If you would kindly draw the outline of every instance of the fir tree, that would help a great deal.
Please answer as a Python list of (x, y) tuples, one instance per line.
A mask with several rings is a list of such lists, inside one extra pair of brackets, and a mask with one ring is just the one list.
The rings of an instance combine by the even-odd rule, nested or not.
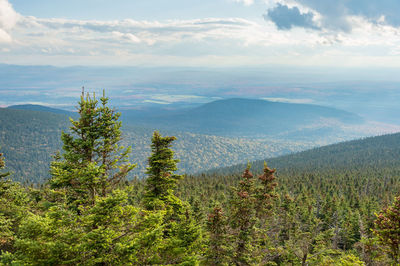
[(254, 258), (251, 256), (255, 247), (253, 245), (255, 229), (254, 226), (256, 222), (255, 200), (256, 200), (254, 193), (255, 192), (254, 177), (250, 170), (250, 165), (249, 163), (242, 176), (242, 180), (239, 182), (239, 186), (235, 190), (236, 194), (232, 202), (231, 226), (236, 231), (236, 245), (234, 249), (234, 253), (233, 260), (235, 265), (249, 265), (254, 263)]
[(131, 147), (125, 148), (119, 144), (122, 135), (121, 128), (122, 124), (119, 120), (121, 113), (117, 112), (113, 109), (109, 108), (107, 105), (109, 99), (105, 97), (103, 91), (103, 96), (100, 100), (102, 105), (98, 108), (100, 114), (98, 119), (100, 135), (101, 136), (95, 149), (96, 157), (99, 158), (98, 163), (103, 170), (101, 178), (102, 196), (105, 196), (107, 192), (112, 191), (120, 182), (124, 180), (127, 174), (136, 166), (128, 162), (129, 153), (131, 152)]
[[(5, 173), (0, 173), (0, 202), (2, 205), (0, 208), (0, 253), (1, 255), (1, 251), (6, 250), (10, 243), (13, 237), (12, 228), (12, 220), (5, 213), (6, 208), (3, 209), (4, 205), (9, 204), (7, 201), (6, 195), (5, 195), (8, 191), (10, 187), (9, 182), (2, 179), (9, 175), (8, 171)], [(0, 152), (0, 170), (4, 169), (5, 167), (5, 163), (2, 152), (1, 154)]]
[(375, 227), (373, 231), (378, 238), (381, 244), (382, 244), (386, 247), (387, 251), (394, 263), (394, 264), (399, 265), (400, 263), (400, 196), (395, 199), (393, 204), (389, 207), (382, 210), (377, 216), (375, 223)]
[(152, 153), (149, 159), (149, 166), (146, 173), (148, 174), (143, 201), (145, 208), (149, 211), (162, 211), (166, 212), (163, 222), (164, 229), (163, 236), (160, 240), (163, 247), (158, 251), (160, 255), (159, 264), (177, 264), (181, 263), (194, 264), (198, 259), (198, 254), (201, 249), (202, 235), (199, 225), (194, 221), (190, 207), (186, 202), (182, 202), (178, 197), (174, 195), (174, 190), (182, 176), (174, 173), (177, 169), (176, 163), (179, 161), (174, 158), (174, 153), (170, 148), (176, 137), (162, 137), (158, 131), (153, 133), (152, 142)]
[(144, 204), (147, 210), (154, 210), (168, 208), (172, 208), (175, 212), (182, 213), (182, 202), (174, 194), (174, 190), (182, 176), (174, 173), (177, 169), (176, 163), (179, 161), (174, 158), (174, 153), (170, 148), (176, 137), (162, 137), (159, 132), (155, 131), (153, 134), (151, 147), (152, 153), (148, 160), (149, 166), (147, 169), (148, 178), (147, 176), (144, 198)]
[[(6, 258), (9, 251), (14, 251), (15, 247), (13, 246), (20, 221), (26, 214), (30, 204), (28, 196), (24, 188), (19, 185), (19, 183), (15, 183), (10, 180), (6, 180), (5, 177), (10, 176), (9, 171), (4, 173), (0, 173), (0, 256), (4, 255)], [(0, 170), (5, 169), (5, 163), (3, 154), (0, 153)], [(2, 258), (0, 258), (0, 265), (2, 265)]]
[(274, 174), (277, 170), (268, 168), (267, 164), (264, 161), (264, 167), (263, 174), (258, 177), (262, 185), (258, 187), (256, 191), (256, 197), (257, 199), (256, 204), (257, 216), (265, 219), (267, 216), (271, 215), (271, 210), (273, 206), (274, 201), (277, 197), (275, 190), (277, 183), (275, 182), (275, 178)]
[(207, 228), (209, 235), (208, 246), (206, 258), (206, 265), (228, 265), (228, 233), (227, 220), (223, 212), (222, 208), (218, 206), (214, 208), (212, 212), (208, 215)]
[(104, 196), (118, 185), (135, 166), (128, 162), (128, 155), (130, 151), (130, 146), (126, 149), (119, 145), (121, 138), (121, 124), (118, 120), (120, 114), (107, 107), (108, 98), (104, 97), (101, 98), (102, 106), (98, 107), (98, 100), (87, 93), (86, 98), (83, 92), (78, 107), (79, 117), (78, 121), (70, 118), (72, 125), (70, 128), (71, 133), (62, 132), (63, 148), (64, 152), (61, 157), (58, 153), (52, 163), (50, 172), (52, 176), (50, 183), (53, 188), (63, 188), (67, 189), (70, 202), (75, 204), (86, 203), (93, 205), (97, 196)]
[[(0, 170), (3, 170), (5, 167), (5, 163), (4, 158), (2, 153), (0, 153)], [(8, 172), (4, 172), (6, 173), (0, 173), (0, 181), (5, 177), (9, 176), (11, 174)]]

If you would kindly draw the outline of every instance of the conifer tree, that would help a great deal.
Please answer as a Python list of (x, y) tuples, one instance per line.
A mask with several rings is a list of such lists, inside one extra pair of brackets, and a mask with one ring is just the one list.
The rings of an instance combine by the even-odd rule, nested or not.
[(78, 121), (70, 118), (72, 125), (69, 133), (62, 132), (63, 148), (64, 152), (61, 157), (58, 153), (52, 163), (50, 172), (52, 176), (50, 183), (53, 188), (63, 188), (67, 189), (70, 201), (77, 204), (82, 203), (89, 203), (93, 205), (97, 196), (104, 196), (118, 185), (135, 166), (128, 162), (128, 155), (131, 150), (130, 146), (126, 149), (119, 145), (121, 138), (121, 123), (118, 121), (120, 114), (107, 107), (108, 98), (103, 95), (101, 99), (102, 106), (98, 106), (98, 101), (93, 94), (92, 98), (88, 93), (85, 97), (83, 92), (78, 106), (79, 117)]
[[(10, 219), (3, 213), (3, 208), (1, 208), (6, 206), (1, 206), (0, 209), (0, 254), (3, 249), (7, 249), (5, 248), (12, 238), (12, 232), (11, 227), (12, 223)], [(7, 181), (1, 179), (9, 175), (10, 174), (8, 172), (4, 173), (0, 173), (0, 203), (4, 204), (8, 203), (4, 201), (6, 201), (6, 197), (4, 197), (4, 195), (7, 191), (9, 189), (9, 185)], [(5, 167), (5, 163), (2, 152), (1, 154), (0, 152), (0, 170), (3, 170)]]
[(375, 223), (375, 227), (373, 231), (378, 238), (381, 244), (383, 244), (386, 248), (388, 253), (396, 266), (400, 264), (400, 196), (395, 199), (393, 204), (389, 207), (382, 210), (377, 216)]
[[(11, 174), (7, 172), (0, 173), (0, 256), (3, 255), (7, 256), (7, 252), (15, 250), (13, 246), (20, 221), (26, 214), (28, 209), (29, 203), (29, 199), (26, 193), (25, 189), (20, 186), (19, 183), (15, 183), (10, 180), (4, 179)], [(0, 153), (0, 170), (3, 170), (5, 167), (5, 163), (4, 159), (3, 154)], [(0, 265), (3, 265), (1, 259), (0, 257)]]
[(164, 228), (163, 237), (158, 240), (162, 242), (162, 248), (158, 251), (160, 256), (159, 261), (160, 264), (174, 264), (185, 263), (189, 265), (193, 264), (198, 260), (197, 255), (201, 249), (202, 235), (200, 228), (193, 219), (190, 206), (186, 202), (182, 202), (178, 197), (174, 195), (174, 190), (182, 176), (174, 173), (177, 169), (176, 163), (179, 161), (174, 158), (174, 153), (170, 148), (176, 137), (162, 137), (158, 131), (153, 134), (151, 147), (153, 152), (149, 158), (149, 166), (147, 170), (148, 177), (146, 183), (143, 204), (148, 211), (162, 211), (166, 213), (164, 217), (163, 224)]
[(178, 181), (182, 179), (182, 176), (174, 173), (177, 169), (176, 163), (179, 161), (174, 158), (174, 153), (170, 148), (176, 137), (172, 136), (162, 137), (159, 132), (155, 131), (153, 134), (151, 147), (152, 153), (148, 160), (149, 166), (147, 169), (148, 178), (146, 180), (146, 184), (144, 198), (144, 204), (147, 210), (154, 210), (167, 208), (171, 208), (178, 213), (182, 212), (182, 203), (179, 198), (176, 197), (173, 192), (177, 185)]
[[(2, 153), (0, 153), (0, 170), (3, 170), (5, 167), (5, 163), (4, 158)], [(5, 177), (9, 176), (10, 174), (9, 172), (1, 173), (0, 171), (0, 180), (4, 178)]]
[(207, 227), (209, 233), (208, 250), (207, 248), (206, 265), (228, 265), (228, 243), (227, 232), (228, 234), (227, 220), (225, 216), (221, 207), (217, 206), (213, 210), (208, 216)]
[(231, 216), (232, 227), (236, 232), (236, 244), (233, 257), (234, 264), (239, 265), (251, 265), (254, 261), (252, 254), (254, 247), (252, 243), (254, 240), (254, 234), (255, 230), (254, 226), (256, 222), (255, 198), (254, 191), (255, 193), (254, 177), (250, 170), (250, 165), (249, 163), (242, 176), (242, 180), (239, 182), (239, 186), (235, 190), (236, 193), (231, 205), (233, 209)]
[(258, 177), (262, 185), (258, 187), (256, 191), (256, 197), (257, 199), (256, 204), (257, 216), (265, 219), (269, 215), (271, 215), (271, 210), (273, 206), (273, 202), (277, 197), (275, 190), (277, 183), (275, 182), (275, 178), (274, 174), (277, 170), (268, 168), (266, 162), (264, 162), (264, 167), (263, 174)]
[(121, 128), (122, 124), (119, 120), (121, 113), (115, 111), (107, 106), (109, 99), (105, 96), (103, 91), (103, 97), (100, 98), (101, 104), (99, 111), (100, 114), (98, 119), (100, 134), (101, 137), (95, 150), (96, 156), (99, 159), (101, 167), (103, 170), (101, 178), (102, 196), (116, 187), (136, 165), (132, 164), (128, 162), (129, 153), (131, 153), (131, 147), (125, 148), (119, 144), (122, 135)]

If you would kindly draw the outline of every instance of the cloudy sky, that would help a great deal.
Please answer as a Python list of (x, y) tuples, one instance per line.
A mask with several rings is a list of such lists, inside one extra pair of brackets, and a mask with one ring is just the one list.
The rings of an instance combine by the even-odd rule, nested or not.
[(215, 0), (83, 0), (29, 0), (0, 0), (0, 63), (19, 64), (45, 64), (61, 66), (74, 65), (188, 66), (259, 66), (275, 64), (301, 66), (400, 67), (400, 0)]

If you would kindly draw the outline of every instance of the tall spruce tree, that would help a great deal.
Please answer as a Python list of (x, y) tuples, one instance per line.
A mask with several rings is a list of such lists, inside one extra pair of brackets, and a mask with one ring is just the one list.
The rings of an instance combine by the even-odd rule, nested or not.
[(183, 176), (174, 173), (177, 169), (176, 163), (179, 161), (174, 158), (174, 153), (170, 148), (176, 137), (162, 137), (159, 132), (155, 131), (152, 138), (152, 153), (149, 159), (149, 166), (147, 169), (147, 176), (143, 204), (148, 211), (161, 211), (165, 213), (163, 224), (164, 228), (163, 237), (158, 240), (162, 242), (159, 252), (159, 264), (166, 265), (174, 264), (191, 265), (196, 265), (199, 259), (198, 255), (202, 249), (202, 233), (198, 224), (194, 221), (190, 207), (186, 202), (182, 202), (178, 197), (173, 194), (178, 182)]
[(275, 190), (277, 185), (274, 174), (277, 170), (268, 168), (267, 164), (268, 163), (264, 162), (264, 167), (263, 174), (258, 177), (259, 181), (260, 181), (261, 185), (257, 187), (256, 192), (256, 199), (257, 197), (256, 206), (257, 216), (263, 219), (271, 215), (271, 210), (273, 206), (274, 201), (277, 197)]
[(250, 164), (248, 164), (242, 176), (242, 180), (240, 181), (238, 186), (235, 190), (235, 194), (231, 204), (232, 209), (231, 214), (231, 225), (235, 233), (236, 245), (234, 249), (233, 260), (234, 264), (239, 265), (250, 265), (255, 263), (254, 258), (252, 254), (255, 248), (253, 244), (255, 235), (256, 212), (255, 205), (256, 200), (255, 195), (255, 190), (254, 177), (250, 170)]
[(78, 204), (83, 203), (89, 203), (93, 205), (97, 196), (104, 196), (118, 185), (135, 166), (135, 165), (128, 162), (128, 155), (131, 151), (131, 147), (125, 148), (119, 145), (121, 138), (121, 122), (118, 121), (120, 114), (114, 110), (107, 107), (108, 98), (104, 97), (104, 91), (101, 100), (101, 107), (95, 96), (85, 95), (83, 91), (78, 109), (79, 116), (78, 120), (70, 119), (72, 125), (70, 128), (70, 133), (62, 132), (63, 148), (64, 152), (61, 157), (58, 153), (52, 163), (50, 172), (52, 176), (50, 183), (53, 188), (63, 188), (67, 189), (70, 201)]
[(174, 159), (174, 152), (170, 149), (174, 140), (177, 138), (173, 136), (162, 137), (157, 130), (153, 134), (151, 147), (152, 153), (148, 160), (149, 166), (147, 169), (148, 178), (146, 180), (146, 184), (144, 198), (144, 204), (147, 210), (154, 210), (168, 208), (172, 208), (176, 212), (181, 213), (182, 209), (182, 201), (174, 195), (174, 191), (180, 179), (182, 179), (182, 175), (178, 175), (174, 173), (177, 169), (176, 163), (177, 165), (178, 160)]

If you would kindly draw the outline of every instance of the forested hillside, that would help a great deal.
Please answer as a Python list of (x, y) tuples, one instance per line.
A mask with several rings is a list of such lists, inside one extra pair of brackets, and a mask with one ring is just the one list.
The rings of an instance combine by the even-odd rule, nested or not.
[(49, 163), (53, 154), (55, 154), (56, 150), (61, 148), (62, 144), (60, 137), (61, 130), (68, 128), (69, 124), (67, 116), (50, 113), (35, 111), (17, 110), (0, 108), (0, 144), (3, 152), (7, 158), (8, 169), (15, 173), (14, 178), (19, 181), (35, 182), (43, 179), (48, 176), (49, 168)]
[[(389, 252), (393, 258), (398, 258), (399, 242), (399, 197), (393, 207), (384, 210), (393, 214), (385, 216), (384, 212), (376, 216), (382, 206), (390, 206), (394, 198), (400, 194), (400, 134), (392, 134), (327, 146), (276, 158), (266, 159), (268, 166), (276, 168), (277, 191), (280, 196), (280, 202), (276, 207), (282, 214), (277, 213), (270, 221), (270, 237), (275, 230), (284, 235), (276, 236), (279, 240), (272, 240), (275, 247), (282, 245), (284, 250), (277, 249), (269, 255), (273, 257), (282, 258), (288, 253), (295, 254), (291, 263), (300, 264), (301, 259), (305, 260), (321, 256), (316, 247), (322, 244), (332, 256), (336, 251), (328, 251), (329, 248), (344, 251), (348, 254), (356, 254), (367, 265), (395, 265), (384, 259), (384, 253)], [(206, 200), (211, 201), (210, 206), (219, 202), (224, 208), (230, 209), (232, 190), (242, 179), (242, 174), (247, 165), (241, 164), (236, 166), (211, 170), (205, 173), (185, 178), (178, 189), (181, 196), (197, 205)], [(251, 163), (252, 172), (262, 175), (265, 165), (265, 160)], [(316, 265), (362, 265), (354, 261), (347, 264), (332, 260), (320, 261)], [(380, 241), (394, 241), (389, 247), (382, 249), (379, 246)], [(375, 238), (373, 233), (381, 230), (387, 230), (384, 237)], [(323, 234), (327, 239), (322, 241)]]
[[(79, 117), (71, 122), (71, 132), (60, 134), (64, 150), (52, 160), (49, 170), (51, 178), (41, 186), (23, 186), (8, 179), (7, 160), (0, 152), (0, 264), (9, 265), (340, 265), (400, 265), (400, 197), (396, 197), (400, 190), (400, 170), (398, 162), (399, 135), (395, 134), (338, 144), (269, 160), (278, 169), (273, 169), (265, 163), (256, 162), (193, 176), (179, 174), (173, 147), (176, 136), (164, 136), (156, 130), (152, 135), (145, 179), (126, 179), (136, 166), (132, 163), (135, 153), (129, 148), (121, 147), (122, 134), (119, 114), (107, 106), (108, 99), (103, 97), (98, 101), (88, 95), (79, 101)], [(32, 127), (38, 129), (36, 123)]]
[(35, 111), (50, 112), (50, 113), (61, 114), (76, 117), (77, 115), (76, 113), (67, 111), (65, 110), (54, 108), (49, 107), (40, 105), (30, 104), (25, 104), (23, 105), (15, 105), (9, 106), (6, 108), (11, 109), (22, 110)]
[[(267, 158), (252, 163), (254, 171), (262, 171), (265, 159), (273, 167), (280, 169), (280, 171), (289, 171), (293, 169), (310, 172), (311, 171), (329, 170), (333, 171), (354, 170), (354, 169), (361, 170), (367, 167), (382, 168), (389, 168), (393, 169), (400, 166), (400, 133), (397, 133), (380, 136), (370, 137), (358, 140), (349, 141), (316, 148), (313, 149), (275, 158)], [(210, 172), (221, 173), (239, 173), (246, 166), (244, 164), (234, 166), (210, 170)]]
[[(48, 168), (53, 155), (62, 148), (60, 136), (62, 130), (68, 131), (69, 125), (68, 116), (54, 113), (59, 113), (58, 109), (39, 108), (38, 106), (20, 106), (25, 110), (0, 108), (0, 145), (8, 159), (9, 170), (15, 172), (14, 179), (20, 181), (29, 182), (42, 182), (49, 177)], [(223, 137), (168, 130), (162, 130), (162, 133), (174, 135), (178, 138), (174, 148), (177, 153), (177, 158), (181, 160), (179, 164), (180, 172), (191, 173), (202, 171), (212, 168), (231, 165), (245, 161), (283, 154), (305, 149), (315, 144), (308, 142), (265, 141)], [(143, 177), (150, 152), (150, 141), (153, 130), (137, 126), (125, 125), (124, 130), (123, 145), (132, 146), (134, 155), (133, 161), (139, 165), (130, 175), (130, 179), (136, 175)], [(31, 110), (31, 108), (38, 110), (45, 110), (47, 112)]]

